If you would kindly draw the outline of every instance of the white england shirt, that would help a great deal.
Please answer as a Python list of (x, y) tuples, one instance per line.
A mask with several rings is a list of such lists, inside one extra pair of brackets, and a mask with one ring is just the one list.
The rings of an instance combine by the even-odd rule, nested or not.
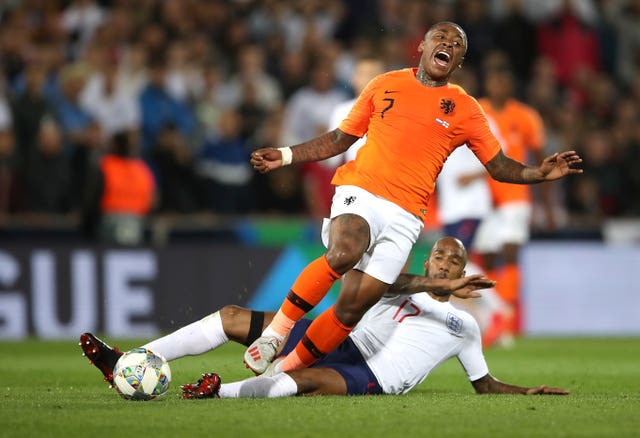
[(439, 217), (442, 223), (448, 224), (467, 219), (482, 219), (489, 214), (492, 208), (492, 198), (486, 178), (478, 178), (466, 185), (461, 185), (458, 180), (463, 175), (475, 174), (484, 170), (484, 166), (482, 164), (468, 147), (463, 145), (454, 150), (447, 159), (436, 181)]
[(480, 330), (475, 320), (470, 314), (454, 307), (448, 302), (444, 303), (435, 300), (425, 293), (385, 296), (367, 312), (350, 336), (358, 348), (386, 394), (404, 394), (423, 382), (434, 369), (449, 358), (457, 357), (471, 382), (488, 374), (488, 368), (483, 355)]

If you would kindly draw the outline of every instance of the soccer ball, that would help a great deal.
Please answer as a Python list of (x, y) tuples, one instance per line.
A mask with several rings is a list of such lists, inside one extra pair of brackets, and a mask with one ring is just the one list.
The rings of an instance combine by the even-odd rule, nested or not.
[(157, 399), (163, 396), (169, 388), (171, 379), (171, 371), (168, 363), (162, 356), (158, 355), (147, 349), (140, 347), (131, 350), (123, 354), (116, 363), (113, 373), (113, 383), (118, 393), (124, 398), (128, 400), (139, 400), (144, 401)]

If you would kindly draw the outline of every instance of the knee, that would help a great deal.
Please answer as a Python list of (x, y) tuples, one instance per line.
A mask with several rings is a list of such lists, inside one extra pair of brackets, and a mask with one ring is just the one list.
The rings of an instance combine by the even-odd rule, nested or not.
[(333, 270), (341, 274), (345, 273), (354, 267), (360, 260), (366, 250), (368, 242), (354, 237), (355, 238), (345, 238), (330, 245), (326, 254), (327, 261)]
[(340, 274), (344, 274), (356, 265), (362, 256), (363, 252), (356, 251), (351, 248), (347, 248), (339, 249), (335, 248), (327, 251), (326, 258), (329, 265), (333, 270)]
[(239, 306), (233, 305), (226, 305), (219, 310), (220, 316), (224, 327), (225, 326), (233, 326), (239, 319), (243, 313), (247, 311), (247, 310)]
[(370, 229), (368, 223), (361, 217), (349, 214), (345, 214), (333, 219), (330, 231), (328, 250), (326, 256), (328, 262), (332, 269), (341, 274), (345, 273), (356, 265), (366, 250), (369, 244), (370, 234)]

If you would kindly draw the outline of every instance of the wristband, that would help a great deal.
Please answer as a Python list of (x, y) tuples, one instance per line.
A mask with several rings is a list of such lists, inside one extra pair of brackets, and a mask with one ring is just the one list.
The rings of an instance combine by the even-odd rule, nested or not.
[(282, 148), (278, 148), (282, 155), (282, 166), (286, 166), (291, 164), (292, 162), (292, 151), (290, 147), (284, 147)]

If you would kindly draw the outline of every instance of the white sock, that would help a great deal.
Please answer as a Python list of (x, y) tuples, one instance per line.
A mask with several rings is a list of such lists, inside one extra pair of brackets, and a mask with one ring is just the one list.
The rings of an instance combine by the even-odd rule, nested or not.
[(297, 384), (292, 377), (285, 373), (281, 373), (270, 377), (265, 377), (261, 376), (249, 378), (245, 380), (221, 385), (219, 395), (222, 398), (270, 398), (292, 396), (297, 394), (298, 390)]
[(188, 355), (198, 355), (214, 349), (230, 341), (223, 329), (220, 312), (218, 311), (163, 337), (143, 345), (143, 347), (148, 349), (163, 356), (169, 361)]
[(264, 330), (261, 335), (263, 336), (270, 337), (274, 337), (282, 342), (283, 341), (285, 337), (274, 330), (272, 329), (270, 325), (268, 325)]

